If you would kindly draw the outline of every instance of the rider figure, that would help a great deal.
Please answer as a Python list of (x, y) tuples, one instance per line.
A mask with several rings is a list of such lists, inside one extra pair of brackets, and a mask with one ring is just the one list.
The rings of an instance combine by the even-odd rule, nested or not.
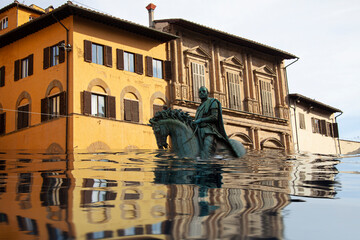
[(200, 147), (201, 151), (201, 158), (206, 159), (210, 157), (215, 152), (216, 148), (216, 140), (222, 140), (225, 142), (229, 142), (224, 128), (222, 116), (222, 112), (221, 103), (216, 99), (207, 97), (209, 93), (206, 87), (203, 86), (199, 88), (199, 98), (201, 99), (201, 103), (196, 112), (194, 124), (199, 138)]

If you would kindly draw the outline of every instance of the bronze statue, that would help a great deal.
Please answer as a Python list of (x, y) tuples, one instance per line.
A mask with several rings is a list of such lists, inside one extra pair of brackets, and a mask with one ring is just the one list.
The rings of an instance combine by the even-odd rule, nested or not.
[(201, 103), (196, 112), (195, 121), (193, 119), (189, 114), (177, 109), (174, 110), (170, 109), (158, 112), (155, 115), (150, 121), (152, 127), (157, 141), (158, 147), (161, 149), (168, 147), (167, 141), (167, 136), (170, 136), (172, 141), (172, 150), (180, 157), (185, 157), (194, 158), (199, 156), (203, 159), (208, 159), (216, 154), (223, 154), (235, 157), (242, 157), (246, 152), (244, 146), (239, 142), (232, 139), (228, 139), (225, 130), (222, 117), (222, 112), (221, 103), (216, 99), (208, 97), (208, 90), (204, 87), (199, 88), (199, 96), (201, 100)]

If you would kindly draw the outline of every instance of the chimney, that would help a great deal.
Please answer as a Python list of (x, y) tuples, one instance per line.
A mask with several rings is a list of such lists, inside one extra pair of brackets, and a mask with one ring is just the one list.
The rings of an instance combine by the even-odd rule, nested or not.
[(149, 27), (153, 28), (155, 27), (154, 24), (154, 11), (156, 7), (157, 6), (152, 3), (151, 3), (145, 8), (148, 10), (149, 16)]

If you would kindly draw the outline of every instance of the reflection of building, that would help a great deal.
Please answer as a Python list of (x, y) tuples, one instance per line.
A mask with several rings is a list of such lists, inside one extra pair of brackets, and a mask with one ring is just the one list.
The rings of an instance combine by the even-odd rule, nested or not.
[(342, 113), (342, 111), (333, 107), (327, 105), (299, 94), (289, 94), (289, 98), (291, 109), (291, 113), (293, 133), (294, 147), (297, 152), (305, 152), (325, 154), (340, 154), (340, 148), (338, 139), (339, 137), (335, 113)]
[(193, 114), (199, 105), (198, 90), (199, 86), (206, 86), (210, 92), (210, 96), (219, 99), (223, 108), (223, 116), (227, 133), (232, 138), (237, 139), (250, 148), (257, 149), (270, 148), (292, 150), (291, 130), (288, 104), (286, 100), (287, 88), (283, 61), (287, 59), (295, 59), (296, 56), (283, 51), (236, 36), (229, 34), (182, 19), (165, 19), (163, 20), (155, 20), (155, 28), (167, 32), (177, 35), (179, 38), (168, 43), (173, 71), (173, 77), (170, 82), (171, 94), (171, 102), (175, 108), (180, 108)]
[(167, 81), (170, 77), (169, 66), (166, 56), (166, 42), (177, 37), (172, 35), (80, 7), (69, 2), (56, 9), (50, 7), (44, 10), (34, 5), (29, 7), (16, 1), (0, 10), (0, 20), (6, 19), (0, 30), (0, 149), (36, 149), (63, 152), (67, 149), (71, 152), (75, 148), (93, 151), (98, 150), (136, 148), (155, 149), (156, 145), (151, 128), (146, 125), (153, 113), (168, 103)]

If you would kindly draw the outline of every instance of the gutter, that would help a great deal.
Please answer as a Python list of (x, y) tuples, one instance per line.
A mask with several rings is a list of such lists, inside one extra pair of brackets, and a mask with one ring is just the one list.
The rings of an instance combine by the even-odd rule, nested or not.
[[(338, 135), (338, 139), (337, 137), (338, 142), (339, 154), (341, 154), (341, 152), (340, 139), (339, 134)], [(337, 117), (341, 116), (343, 113), (344, 112), (340, 112), (340, 114), (335, 117), (335, 123), (337, 123)], [(339, 128), (338, 129), (338, 133), (339, 133)]]
[[(297, 56), (296, 59), (292, 62), (287, 65), (283, 68), (285, 73), (285, 80), (287, 91), (287, 95), (289, 108), (291, 108), (289, 94), (289, 89), (287, 73), (287, 67), (288, 67), (298, 61), (299, 59)], [(298, 152), (300, 152), (298, 140), (297, 126), (296, 119), (296, 111), (294, 107), (294, 113), (296, 134), (297, 144)], [(289, 109), (290, 123), (292, 122), (291, 117), (291, 112)], [(293, 139), (293, 145), (294, 143), (294, 137)], [(296, 104), (295, 102), (295, 106), (296, 108)]]
[(68, 150), (69, 124), (69, 110), (68, 106), (69, 100), (68, 102), (69, 96), (69, 53), (72, 49), (71, 50), (71, 46), (69, 43), (69, 29), (65, 27), (63, 23), (58, 20), (53, 13), (51, 13), (52, 17), (66, 30), (66, 43), (64, 46), (60, 46), (58, 47), (63, 47), (66, 52), (66, 97), (65, 109), (66, 115), (66, 121), (65, 146), (65, 152), (66, 156), (68, 154)]

